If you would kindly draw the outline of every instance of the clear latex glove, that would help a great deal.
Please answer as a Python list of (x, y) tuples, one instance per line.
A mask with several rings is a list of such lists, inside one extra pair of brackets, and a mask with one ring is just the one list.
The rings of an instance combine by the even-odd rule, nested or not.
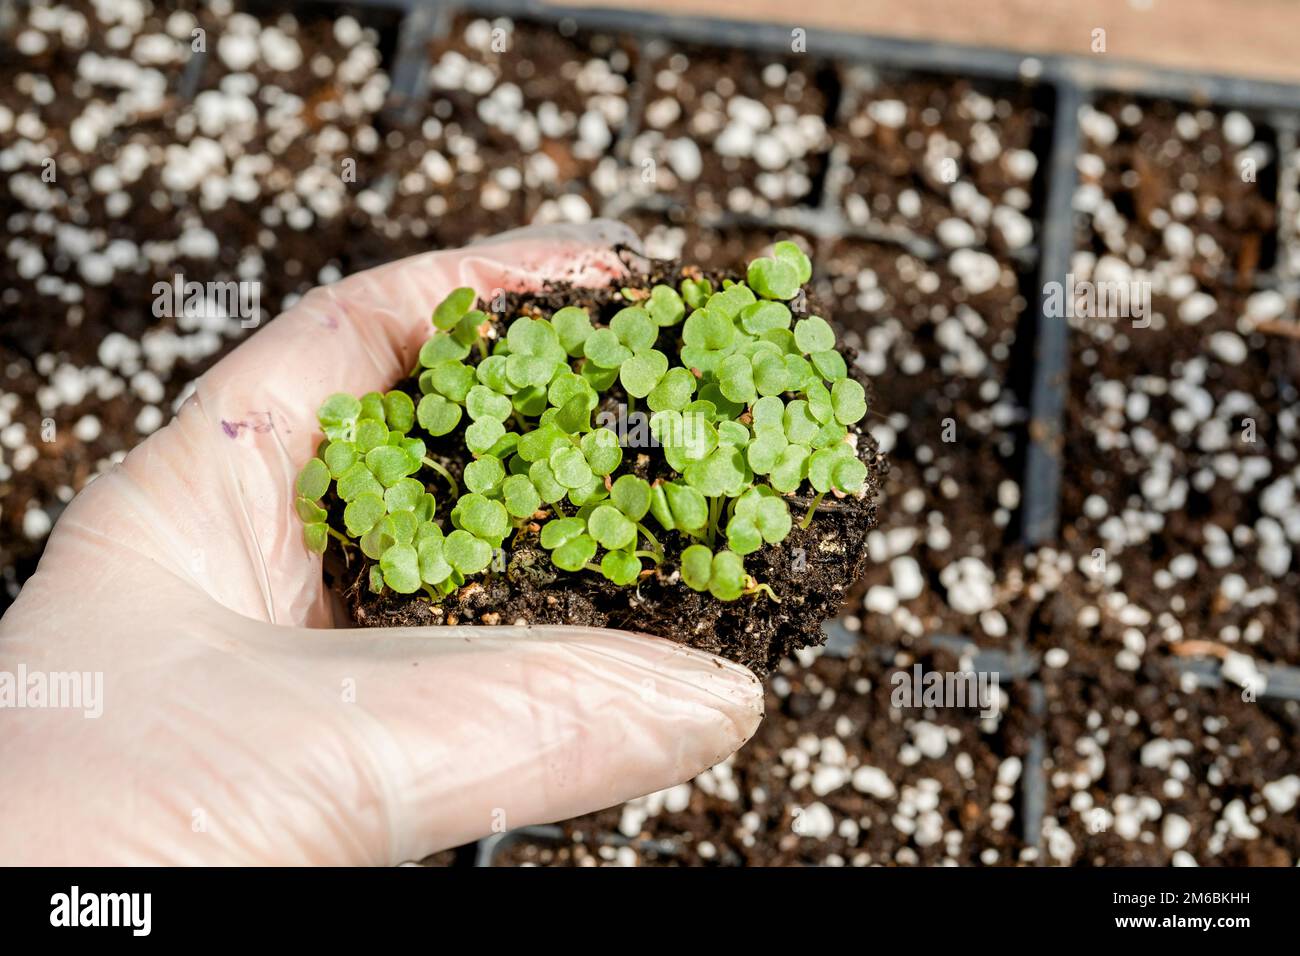
[(170, 863), (393, 864), (509, 827), (566, 818), (683, 781), (734, 752), (761, 719), (762, 689), (749, 670), (663, 640), (624, 632), (569, 628), (333, 629), (319, 558), (306, 551), (293, 505), (293, 479), (320, 439), (314, 411), (329, 393), (388, 389), (413, 366), (434, 305), (454, 287), (521, 289), (553, 278), (600, 285), (621, 268), (610, 243), (634, 238), (608, 223), (522, 231), (458, 251), (418, 255), (313, 291), (207, 373), (175, 419), (82, 492), (57, 523), (38, 571), (0, 624), (0, 674), (101, 673), (102, 716), (88, 719), (79, 709), (0, 709), (0, 863)]

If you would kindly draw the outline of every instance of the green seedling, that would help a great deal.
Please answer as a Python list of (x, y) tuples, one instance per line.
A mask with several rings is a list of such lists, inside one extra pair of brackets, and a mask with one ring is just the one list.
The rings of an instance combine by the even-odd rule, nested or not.
[[(506, 540), (534, 534), (556, 568), (567, 573), (596, 573), (615, 586), (632, 587), (644, 576), (677, 572), (686, 586), (729, 602), (772, 590), (745, 573), (744, 556), (783, 544), (793, 529), (789, 496), (809, 495), (805, 528), (826, 496), (859, 494), (868, 472), (855, 453), (852, 431), (867, 412), (865, 390), (852, 378), (829, 322), (805, 312), (800, 290), (811, 278), (812, 264), (797, 245), (781, 241), (769, 256), (751, 261), (743, 282), (685, 278), (678, 285), (622, 290), (626, 305), (604, 323), (576, 305), (501, 323), (476, 307), (476, 290), (457, 288), (433, 310), (430, 333), (409, 381), (386, 393), (330, 395), (317, 415), (325, 439), (296, 478), (294, 502), (308, 548), (323, 554), (332, 539), (368, 558), (368, 587), (439, 600), (477, 575), (495, 573)], [(647, 447), (629, 455), (597, 411), (642, 401), (650, 410)]]
[(689, 547), (683, 551), (681, 573), (683, 581), (694, 590), (707, 591), (719, 600), (733, 601), (748, 593), (752, 594), (762, 590), (771, 598), (776, 599), (767, 585), (758, 585), (745, 573), (743, 558), (735, 551), (722, 551), (714, 553), (705, 545), (697, 544)]

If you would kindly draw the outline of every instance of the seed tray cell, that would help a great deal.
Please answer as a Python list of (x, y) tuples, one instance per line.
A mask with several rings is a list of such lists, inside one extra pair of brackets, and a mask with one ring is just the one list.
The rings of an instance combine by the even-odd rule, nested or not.
[(1161, 262), (1193, 277), (1201, 286), (1249, 289), (1257, 273), (1269, 273), (1276, 263), (1277, 237), (1276, 195), (1279, 164), (1276, 132), (1257, 116), (1254, 122), (1243, 112), (1189, 107), (1168, 101), (1146, 101), (1129, 97), (1108, 96), (1082, 108), (1079, 117), (1083, 135), (1079, 160), (1080, 191), (1075, 198), (1082, 232), (1076, 250), (1115, 257), (1137, 269), (1159, 270)]
[(1071, 653), (1069, 667), (1044, 669), (1047, 803), (1043, 843), (1047, 863), (1070, 865), (1290, 865), (1299, 850), (1293, 816), (1286, 812), (1283, 781), (1298, 770), (1294, 745), (1297, 705), (1275, 698), (1243, 700), (1240, 687), (1205, 687), (1189, 692), (1186, 677), (1149, 666), (1129, 673), (1110, 666), (1109, 651), (1082, 637), (1060, 636), (1057, 644)]
[(793, 55), (774, 59), (756, 73), (742, 50), (684, 47), (653, 41), (644, 43), (639, 81), (641, 100), (625, 146), (628, 170), (623, 182), (632, 196), (657, 197), (696, 213), (714, 217), (729, 213), (761, 217), (783, 207), (816, 205), (825, 175), (831, 146), (829, 126), (839, 89), (825, 62)]
[(846, 70), (845, 92), (835, 135), (841, 146), (834, 187), (848, 224), (854, 228), (890, 230), (928, 239), (935, 258), (955, 248), (977, 248), (1024, 262), (1033, 262), (1042, 202), (1038, 158), (1045, 152), (1051, 101), (1044, 90), (936, 76), (883, 75), (875, 69), (857, 67)]
[(1277, 332), (1291, 307), (1278, 287), (1286, 278), (1276, 251), (1290, 241), (1278, 230), (1278, 190), (1292, 188), (1278, 153), (1286, 139), (1269, 115), (1130, 99), (1102, 101), (1080, 112), (1086, 145), (1094, 151), (1079, 160), (1084, 182), (1075, 198), (1081, 227), (1074, 271), (1082, 282), (1150, 282), (1149, 315), (1070, 319), (1072, 401), (1066, 420), (1066, 466), (1071, 478), (1064, 491), (1062, 519), (1078, 554), (1096, 554), (1106, 581), (1156, 616), (1147, 634), (1182, 650), (1203, 641), (1281, 664), (1300, 664), (1300, 608), (1291, 551), (1300, 544), (1300, 517), (1294, 507), (1297, 427), (1293, 410), (1300, 359), (1294, 340)]

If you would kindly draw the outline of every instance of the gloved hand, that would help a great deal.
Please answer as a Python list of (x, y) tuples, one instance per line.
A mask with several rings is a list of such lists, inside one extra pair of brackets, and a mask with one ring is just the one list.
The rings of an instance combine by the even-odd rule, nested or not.
[(418, 255), (315, 290), (207, 372), (176, 418), (78, 496), (56, 525), (40, 566), (0, 625), (0, 678), (67, 673), (102, 674), (102, 715), (88, 718), (81, 708), (0, 708), (0, 864), (395, 864), (499, 830), (570, 817), (684, 781), (732, 753), (753, 733), (761, 717), (762, 689), (749, 670), (655, 637), (579, 628), (334, 629), (319, 559), (305, 548), (293, 506), (295, 474), (321, 439), (314, 412), (328, 393), (388, 389), (413, 366), (434, 305), (454, 287), (520, 289), (553, 279), (599, 285), (622, 268), (610, 245), (632, 235), (605, 224), (525, 230), (458, 251)]

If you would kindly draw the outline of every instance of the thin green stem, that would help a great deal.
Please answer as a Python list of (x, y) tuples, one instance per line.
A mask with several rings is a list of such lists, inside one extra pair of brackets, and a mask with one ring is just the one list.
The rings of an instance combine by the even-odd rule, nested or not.
[(636, 522), (636, 527), (641, 534), (649, 541), (656, 552), (662, 557), (663, 551), (663, 547), (656, 537), (647, 529), (643, 522)]
[(423, 459), (423, 464), (431, 468), (441, 475), (449, 484), (451, 488), (453, 498), (458, 499), (460, 496), (459, 486), (457, 482), (447, 469), (426, 455)]
[(708, 542), (711, 547), (715, 544), (718, 532), (718, 525), (725, 499), (721, 496), (710, 498), (709, 514), (708, 537)]
[(800, 524), (800, 529), (807, 529), (810, 525), (817, 508), (825, 496), (825, 492), (820, 492), (814, 499), (810, 505), (804, 518)]
[(653, 561), (656, 565), (662, 563), (663, 557), (661, 553), (650, 551), (638, 550), (634, 552), (634, 556), (648, 558)]
[(338, 540), (346, 547), (352, 547), (356, 543), (331, 527), (327, 526), (327, 530), (330, 535)]
[(603, 574), (603, 569), (598, 565), (592, 562), (588, 562), (583, 565), (583, 569)]

